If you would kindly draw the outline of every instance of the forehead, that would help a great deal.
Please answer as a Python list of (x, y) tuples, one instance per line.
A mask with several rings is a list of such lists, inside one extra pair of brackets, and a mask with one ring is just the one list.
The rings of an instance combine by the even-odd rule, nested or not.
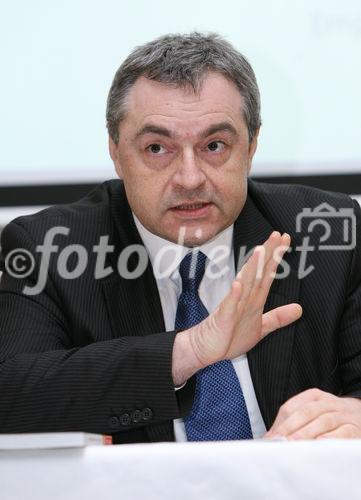
[(166, 127), (177, 135), (182, 134), (197, 134), (214, 122), (228, 121), (236, 128), (245, 127), (242, 110), (243, 106), (243, 98), (235, 84), (222, 75), (215, 73), (210, 73), (204, 80), (200, 90), (197, 94), (190, 88), (184, 89), (158, 82), (142, 77), (137, 80), (129, 92), (127, 99), (127, 112), (124, 121), (137, 130), (143, 127), (145, 123), (152, 123)]

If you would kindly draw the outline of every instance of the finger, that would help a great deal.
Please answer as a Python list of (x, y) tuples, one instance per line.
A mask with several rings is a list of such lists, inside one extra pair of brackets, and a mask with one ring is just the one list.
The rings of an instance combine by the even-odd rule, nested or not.
[[(284, 238), (278, 231), (274, 231), (270, 236), (263, 246), (265, 249), (265, 255), (264, 264), (265, 266), (264, 271), (268, 270), (271, 265), (272, 267), (273, 258), (275, 251), (279, 246), (283, 244)], [(263, 273), (263, 277), (264, 275), (266, 273)]]
[(273, 250), (272, 255), (267, 265), (262, 282), (261, 282), (260, 286), (264, 291), (267, 295), (275, 277), (277, 269), (284, 255), (290, 247), (290, 237), (286, 232), (282, 237), (279, 245), (276, 246)]
[(282, 237), (279, 231), (273, 231), (270, 235), (268, 239), (264, 242), (262, 246), (265, 250), (265, 264), (268, 264), (269, 262), (272, 258), (275, 248), (276, 248), (280, 245), (282, 241)]
[(315, 439), (353, 439), (361, 437), (361, 430), (357, 425), (347, 423), (342, 425), (335, 429), (329, 432), (320, 435)]
[(280, 233), (274, 230), (269, 237), (262, 245), (258, 245), (254, 250), (252, 254), (247, 261), (243, 263), (241, 269), (238, 273), (236, 277), (237, 280), (242, 281), (249, 270), (250, 264), (254, 262), (254, 258), (252, 261), (252, 257), (254, 257), (255, 252), (258, 248), (262, 248), (264, 253), (264, 263), (266, 264), (271, 257), (275, 246), (281, 237)]
[(232, 284), (230, 291), (228, 292), (226, 296), (220, 304), (218, 308), (218, 315), (226, 320), (233, 317), (236, 313), (241, 297), (243, 293), (243, 284), (235, 280)]
[(269, 247), (270, 255), (267, 256), (268, 260), (264, 268), (263, 275), (260, 280), (256, 281), (255, 284), (252, 300), (256, 308), (263, 310), (266, 301), (272, 284), (275, 278), (277, 269), (283, 257), (284, 253), (288, 250), (290, 243), (290, 239), (289, 235), (285, 233), (285, 234), (274, 240), (272, 245)]
[(275, 248), (282, 241), (280, 233), (275, 231), (270, 236), (264, 245), (256, 247), (251, 257), (243, 266), (233, 283), (230, 291), (220, 305), (219, 310), (222, 316), (225, 315), (231, 317), (236, 311), (236, 306), (240, 303), (246, 303), (259, 273), (259, 269), (263, 266), (266, 259), (271, 259)]
[(261, 335), (263, 337), (276, 330), (284, 327), (290, 324), (299, 319), (302, 315), (302, 307), (296, 303), (292, 303), (274, 309), (262, 315), (262, 330)]
[(291, 415), (295, 412), (303, 408), (307, 404), (313, 401), (327, 400), (330, 401), (330, 404), (334, 404), (338, 399), (337, 397), (329, 393), (320, 390), (315, 388), (313, 388), (302, 392), (294, 396), (285, 402), (280, 408), (276, 418), (269, 432), (269, 433), (273, 433), (277, 427)]
[(255, 248), (253, 253), (249, 260), (243, 265), (241, 270), (235, 279), (243, 284), (243, 292), (242, 301), (246, 302), (254, 287), (258, 289), (259, 283), (263, 280), (265, 269), (266, 269), (275, 249), (281, 243), (281, 237), (280, 233), (275, 231), (270, 236), (264, 244)]
[(265, 250), (263, 246), (259, 246), (254, 249), (253, 254), (243, 267), (236, 277), (236, 281), (242, 285), (242, 291), (241, 302), (245, 303), (250, 295), (257, 278), (259, 281), (259, 272), (263, 265), (264, 257)]
[(281, 435), (286, 437), (291, 440), (310, 439), (315, 439), (319, 436), (323, 434), (331, 432), (335, 430), (346, 423), (347, 424), (346, 415), (336, 411), (323, 413), (313, 420), (309, 422), (292, 433), (284, 434), (281, 430)]
[[(307, 433), (299, 438), (306, 439), (315, 437), (313, 430), (317, 433), (319, 424), (318, 422), (324, 423), (319, 419), (324, 415), (328, 415), (331, 420), (331, 415), (341, 413), (339, 410), (339, 406), (333, 402), (332, 403), (328, 400), (321, 400), (319, 401), (312, 401), (303, 405), (282, 421), (273, 425), (269, 433), (269, 437), (276, 435), (287, 437), (297, 438), (299, 433), (304, 431)], [(334, 428), (333, 424), (330, 425), (328, 430)], [(328, 420), (324, 422), (328, 425)], [(323, 432), (322, 428), (319, 433)]]

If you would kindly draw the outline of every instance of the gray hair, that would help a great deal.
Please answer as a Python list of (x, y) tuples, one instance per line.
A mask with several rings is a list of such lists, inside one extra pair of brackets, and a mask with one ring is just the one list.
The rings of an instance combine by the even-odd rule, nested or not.
[(116, 72), (108, 95), (106, 117), (109, 135), (116, 144), (119, 140), (119, 125), (126, 113), (126, 98), (130, 89), (138, 78), (142, 76), (155, 81), (186, 89), (190, 87), (196, 94), (200, 91), (204, 78), (209, 71), (214, 71), (222, 74), (236, 85), (244, 99), (243, 115), (247, 125), (250, 140), (251, 142), (261, 124), (260, 109), (260, 95), (254, 71), (246, 58), (224, 39), (215, 33), (205, 34), (195, 32), (186, 35), (176, 34), (169, 34), (137, 47), (129, 55)]

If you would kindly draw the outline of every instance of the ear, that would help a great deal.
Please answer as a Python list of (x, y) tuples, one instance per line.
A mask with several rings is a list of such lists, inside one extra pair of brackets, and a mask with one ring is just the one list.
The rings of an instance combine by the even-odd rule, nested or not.
[(118, 146), (109, 135), (108, 143), (109, 151), (110, 155), (115, 167), (115, 169), (119, 177), (122, 178), (122, 170), (121, 165), (119, 159)]
[(260, 128), (258, 128), (252, 140), (249, 145), (248, 158), (249, 161), (248, 162), (247, 174), (249, 174), (252, 166), (252, 160), (255, 153), (257, 149), (258, 139)]

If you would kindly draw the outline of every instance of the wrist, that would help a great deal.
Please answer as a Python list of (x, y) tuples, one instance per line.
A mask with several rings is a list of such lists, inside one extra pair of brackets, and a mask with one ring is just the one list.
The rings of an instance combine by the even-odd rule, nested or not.
[(200, 361), (195, 354), (190, 339), (190, 329), (180, 332), (176, 335), (173, 348), (172, 365), (172, 373), (174, 386), (179, 387), (185, 384), (187, 380), (203, 367)]

